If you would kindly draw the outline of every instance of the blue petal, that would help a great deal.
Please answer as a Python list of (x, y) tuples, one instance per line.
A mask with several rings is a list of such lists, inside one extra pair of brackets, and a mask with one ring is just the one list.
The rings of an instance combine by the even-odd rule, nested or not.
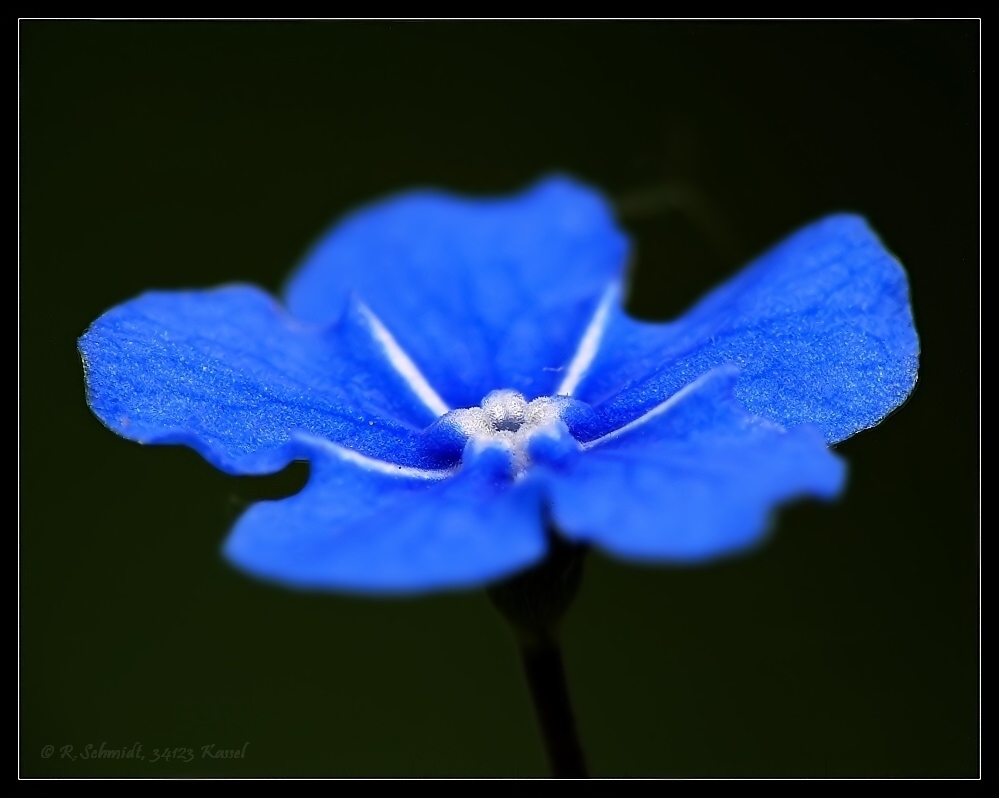
[(313, 442), (312, 473), (304, 491), (288, 499), (254, 505), (241, 517), (226, 544), (224, 553), (235, 565), (255, 575), (294, 587), (377, 593), (405, 593), (479, 585), (531, 565), (543, 557), (546, 545), (540, 510), (540, 491), (537, 485), (509, 482), (509, 454), (493, 447), (469, 457), (454, 474), (387, 468), (334, 445)]
[(718, 368), (638, 422), (573, 454), (552, 439), (539, 437), (532, 455), (540, 462), (531, 478), (546, 483), (556, 525), (570, 539), (591, 542), (621, 557), (664, 561), (693, 562), (737, 552), (758, 542), (767, 529), (771, 512), (778, 504), (807, 495), (829, 500), (838, 494), (845, 480), (845, 466), (827, 448), (818, 430), (805, 426), (790, 430), (746, 413), (732, 396), (738, 373), (734, 367)]
[(471, 200), (434, 192), (411, 193), (354, 214), (317, 244), (286, 288), (291, 313), (308, 322), (327, 323), (335, 320), (351, 290), (373, 312), (449, 407), (475, 406), (492, 390), (511, 387), (529, 398), (554, 393), (603, 292), (620, 277), (626, 257), (627, 242), (614, 223), (609, 209), (596, 193), (566, 179), (551, 179), (512, 199)]
[(80, 339), (90, 405), (97, 416), (115, 432), (139, 442), (185, 444), (197, 449), (211, 464), (231, 473), (263, 473), (280, 469), (301, 454), (292, 434), (302, 432), (339, 442), (372, 456), (411, 466), (434, 466), (416, 432), (426, 421), (418, 417), (426, 410), (402, 393), (396, 373), (374, 357), (360, 364), (350, 350), (364, 351), (347, 313), (337, 329), (320, 330), (290, 318), (270, 296), (252, 287), (232, 286), (209, 291), (147, 293), (102, 315)]
[(736, 394), (749, 410), (787, 427), (809, 422), (817, 426), (831, 444), (877, 423), (905, 400), (916, 382), (919, 346), (912, 318), (905, 272), (861, 218), (841, 214), (810, 225), (753, 263), (733, 280), (720, 287), (674, 324), (655, 325), (634, 321), (615, 309), (597, 355), (575, 396), (598, 406), (605, 433), (638, 416), (713, 367), (730, 361), (744, 370)]

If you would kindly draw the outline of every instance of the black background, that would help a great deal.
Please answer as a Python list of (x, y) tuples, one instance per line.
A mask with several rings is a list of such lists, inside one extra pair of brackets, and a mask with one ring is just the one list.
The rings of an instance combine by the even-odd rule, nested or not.
[[(696, 569), (637, 567), (594, 555), (564, 633), (568, 675), (593, 773), (605, 776), (975, 776), (979, 761), (979, 23), (800, 23), (281, 23), (21, 21), (20, 30), (19, 541), (21, 774), (28, 776), (533, 776), (547, 772), (510, 636), (480, 591), (397, 601), (300, 594), (259, 584), (230, 569), (217, 554), (229, 526), (249, 501), (296, 490), (308, 475), (305, 465), (261, 479), (224, 477), (187, 449), (139, 446), (110, 434), (87, 409), (75, 340), (98, 314), (144, 290), (250, 281), (276, 291), (309, 243), (340, 213), (396, 190), (427, 185), (474, 193), (514, 192), (552, 170), (580, 176), (618, 201), (637, 248), (632, 311), (647, 318), (670, 318), (752, 256), (809, 220), (839, 209), (863, 213), (908, 269), (923, 353), (919, 383), (909, 403), (881, 425), (837, 447), (851, 466), (849, 490), (834, 507), (808, 503), (784, 510), (771, 541), (750, 556)], [(59, 747), (142, 745), (147, 760), (62, 759)], [(245, 760), (204, 760), (201, 745), (240, 748), (248, 741)], [(194, 748), (194, 761), (152, 761), (153, 748)]]

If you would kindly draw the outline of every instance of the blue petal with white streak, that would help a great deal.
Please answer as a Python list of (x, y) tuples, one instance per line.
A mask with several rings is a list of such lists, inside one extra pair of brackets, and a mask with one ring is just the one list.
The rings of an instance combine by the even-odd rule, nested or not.
[(564, 178), (552, 178), (513, 198), (469, 200), (437, 192), (412, 193), (365, 209), (346, 219), (318, 243), (289, 283), (286, 294), (289, 311), (307, 322), (324, 323), (334, 320), (351, 291), (365, 303), (451, 408), (475, 406), (493, 389), (515, 389), (529, 398), (553, 394), (606, 287), (621, 278), (627, 255), (627, 243), (605, 202), (596, 193)]
[(531, 478), (545, 485), (556, 526), (571, 540), (592, 543), (618, 556), (640, 560), (698, 562), (742, 551), (758, 543), (769, 527), (773, 510), (782, 503), (806, 497), (830, 500), (840, 493), (845, 481), (845, 464), (827, 448), (818, 429), (803, 426), (790, 430), (747, 413), (733, 396), (739, 369), (724, 366), (707, 374), (632, 425), (576, 451), (551, 438), (537, 438), (533, 453), (537, 461)]
[(257, 503), (240, 518), (225, 545), (225, 554), (233, 564), (260, 578), (304, 589), (333, 589), (388, 594), (459, 588), (485, 583), (540, 561), (546, 550), (539, 485), (509, 481), (509, 453), (493, 447), (469, 455), (456, 473), (412, 470), (365, 459), (350, 451), (318, 441), (311, 443), (311, 475), (302, 492), (285, 500)]
[(266, 293), (251, 286), (230, 286), (207, 291), (150, 292), (110, 310), (93, 323), (79, 341), (91, 409), (106, 425), (122, 436), (145, 443), (185, 444), (197, 450), (216, 467), (233, 474), (271, 473), (304, 456), (293, 436), (298, 432), (340, 443), (359, 452), (409, 466), (437, 467), (441, 458), (427, 451), (418, 433), (425, 408), (405, 390), (399, 376), (376, 351), (362, 361), (364, 333), (355, 329), (361, 322), (348, 312), (337, 327), (325, 329), (293, 319)]
[(839, 215), (826, 218), (796, 233), (710, 294), (676, 322), (654, 325), (632, 320), (617, 306), (611, 313), (597, 354), (574, 395), (598, 407), (603, 433), (631, 421), (707, 371), (723, 363), (736, 363), (743, 371), (736, 393), (747, 409), (787, 427), (809, 422), (820, 429), (830, 444), (876, 424), (905, 400), (916, 383), (919, 349), (904, 270), (859, 216)]

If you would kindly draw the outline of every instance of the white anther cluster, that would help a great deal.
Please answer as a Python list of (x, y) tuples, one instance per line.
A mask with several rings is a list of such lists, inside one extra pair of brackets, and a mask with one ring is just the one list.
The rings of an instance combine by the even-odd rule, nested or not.
[(479, 407), (452, 411), (451, 417), (459, 429), (472, 440), (481, 445), (498, 445), (508, 449), (513, 453), (515, 466), (521, 468), (527, 464), (527, 444), (534, 435), (551, 429), (555, 423), (561, 420), (561, 413), (570, 400), (565, 397), (540, 397), (528, 402), (520, 392), (508, 389), (490, 392)]

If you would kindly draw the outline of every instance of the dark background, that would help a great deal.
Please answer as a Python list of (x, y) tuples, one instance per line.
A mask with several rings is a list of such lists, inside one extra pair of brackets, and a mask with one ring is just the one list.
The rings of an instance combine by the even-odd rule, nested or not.
[[(574, 174), (616, 198), (637, 250), (632, 311), (647, 318), (670, 318), (757, 253), (807, 221), (839, 209), (863, 213), (908, 269), (923, 352), (919, 384), (908, 404), (883, 424), (837, 447), (852, 467), (849, 489), (837, 506), (800, 505), (783, 512), (771, 541), (750, 556), (699, 569), (636, 567), (594, 555), (564, 633), (568, 675), (592, 771), (602, 776), (975, 776), (979, 766), (979, 516), (980, 384), (979, 23), (145, 23), (24, 21), (20, 22), (19, 542), (21, 773), (26, 776), (533, 776), (547, 772), (511, 639), (481, 591), (396, 601), (299, 594), (256, 583), (229, 568), (217, 553), (231, 523), (251, 500), (290, 493), (305, 481), (305, 465), (268, 478), (228, 478), (183, 448), (137, 446), (108, 432), (86, 408), (75, 340), (102, 311), (147, 289), (252, 281), (275, 291), (314, 237), (344, 211), (396, 190), (430, 184), (474, 194), (516, 191), (553, 169)], [(146, 761), (60, 759), (58, 747), (143, 744)], [(201, 759), (201, 745), (239, 749), (248, 741), (245, 761)], [(194, 762), (149, 761), (163, 747), (194, 748)]]

